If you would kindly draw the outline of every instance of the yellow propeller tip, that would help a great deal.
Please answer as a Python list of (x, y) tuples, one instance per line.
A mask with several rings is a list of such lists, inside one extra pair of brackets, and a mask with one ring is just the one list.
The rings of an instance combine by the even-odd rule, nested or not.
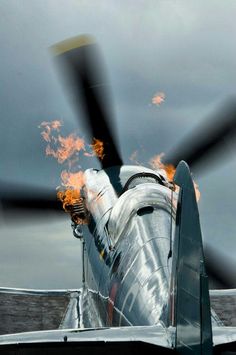
[(95, 43), (95, 39), (90, 35), (84, 34), (85, 35), (81, 35), (73, 37), (57, 43), (54, 45), (50, 47), (54, 55), (58, 55), (62, 54), (79, 47), (90, 45)]

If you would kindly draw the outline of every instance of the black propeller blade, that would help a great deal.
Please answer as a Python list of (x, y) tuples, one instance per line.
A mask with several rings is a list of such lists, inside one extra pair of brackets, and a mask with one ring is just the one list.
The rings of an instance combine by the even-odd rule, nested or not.
[[(98, 47), (93, 40), (88, 36), (81, 36), (59, 43), (53, 47), (60, 65), (62, 65), (65, 71), (66, 77), (75, 105), (79, 113), (82, 106), (84, 113), (84, 120), (89, 129), (91, 137), (103, 142), (104, 148), (104, 157), (98, 156), (101, 163), (102, 168), (107, 168), (113, 166), (121, 166), (122, 162), (117, 145), (114, 132), (114, 124), (110, 99), (109, 98), (109, 87), (104, 70), (104, 66), (100, 52)], [(235, 138), (236, 130), (236, 100), (232, 100), (231, 102), (224, 106), (222, 110), (203, 126), (198, 129), (191, 135), (180, 145), (166, 156), (164, 163), (172, 164), (176, 167), (180, 160), (184, 160), (189, 164), (191, 169), (198, 167), (208, 159), (212, 158), (224, 148), (225, 144), (230, 142)], [(47, 210), (58, 211), (62, 211), (61, 203), (57, 200), (55, 192), (30, 189), (31, 188), (13, 186), (7, 189), (0, 183), (0, 207), (3, 207), (3, 211), (10, 212), (15, 209), (28, 209), (36, 211), (43, 211)], [(217, 282), (220, 287), (236, 287), (235, 278), (235, 273), (229, 268), (222, 266), (218, 267), (219, 261), (208, 247), (206, 254), (207, 269), (211, 278)]]
[(210, 283), (210, 288), (224, 288), (228, 289), (232, 288), (236, 288), (236, 273), (235, 268), (236, 264), (231, 261), (227, 259), (226, 255), (219, 253), (216, 248), (214, 248), (208, 244), (204, 246), (204, 251), (206, 262), (206, 270), (209, 277)]
[(19, 210), (23, 210), (40, 211), (63, 211), (62, 205), (60, 201), (58, 201), (55, 191), (47, 189), (29, 187), (24, 185), (16, 184), (12, 184), (0, 182), (0, 207), (5, 214), (10, 213), (15, 209)]
[(94, 42), (92, 38), (88, 36), (80, 36), (54, 45), (53, 49), (57, 56), (59, 63), (64, 66), (61, 68), (65, 70), (66, 78), (73, 96), (76, 105), (79, 110), (83, 106), (84, 115), (84, 119), (90, 131), (91, 137), (103, 142), (104, 152), (104, 157), (98, 157), (101, 163), (102, 169), (113, 166), (122, 165), (122, 160), (118, 151), (114, 136), (114, 123), (112, 115), (109, 94), (109, 89), (105, 73), (102, 58), (98, 46)]
[(224, 152), (226, 146), (232, 143), (236, 136), (236, 99), (230, 99), (221, 109), (221, 110), (208, 120), (206, 120), (206, 123), (197, 129), (184, 140), (163, 159), (165, 164), (172, 164), (176, 167), (180, 160), (185, 160), (193, 171), (198, 168), (206, 166), (210, 163), (214, 162), (214, 158), (219, 158), (219, 154)]

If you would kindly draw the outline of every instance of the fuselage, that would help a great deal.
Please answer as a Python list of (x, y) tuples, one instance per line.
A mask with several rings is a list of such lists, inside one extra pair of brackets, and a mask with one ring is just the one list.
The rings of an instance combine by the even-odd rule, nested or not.
[(84, 228), (84, 236), (86, 260), (85, 265), (85, 277), (86, 285), (94, 294), (103, 326), (144, 325), (152, 325), (161, 322), (167, 323), (169, 289), (170, 283), (171, 261), (170, 256), (172, 247), (176, 199), (175, 193), (168, 186), (168, 182), (160, 173), (143, 167), (131, 166), (122, 166), (99, 171), (92, 169), (85, 171), (85, 187), (83, 191), (90, 216), (88, 227)]

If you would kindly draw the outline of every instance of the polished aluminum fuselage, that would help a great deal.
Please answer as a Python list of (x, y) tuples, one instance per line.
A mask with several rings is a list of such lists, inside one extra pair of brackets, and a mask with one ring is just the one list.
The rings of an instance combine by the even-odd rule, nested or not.
[(110, 181), (114, 180), (113, 171), (99, 171), (91, 169), (86, 171), (85, 175), (86, 185), (84, 191), (87, 207), (91, 215), (88, 229), (84, 231), (85, 246), (87, 258), (85, 264), (85, 278), (87, 287), (94, 291), (94, 297), (99, 310), (102, 326), (139, 325), (153, 325), (161, 322), (167, 323), (169, 284), (171, 267), (169, 258), (172, 245), (173, 228), (175, 215), (175, 211), (173, 202), (174, 194), (168, 187), (161, 185), (151, 178), (137, 178), (126, 191), (122, 192), (122, 188), (130, 177), (140, 172), (153, 173), (159, 173), (143, 167), (121, 167), (118, 174), (119, 180), (117, 185), (121, 186), (119, 192)]

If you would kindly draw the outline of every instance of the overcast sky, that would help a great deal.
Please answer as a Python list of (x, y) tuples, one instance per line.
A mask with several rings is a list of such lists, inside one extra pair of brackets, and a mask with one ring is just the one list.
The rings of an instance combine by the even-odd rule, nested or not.
[[(138, 150), (141, 162), (147, 166), (149, 158), (158, 153), (166, 152), (202, 121), (230, 95), (235, 94), (236, 74), (236, 49), (235, 45), (236, 29), (236, 0), (161, 0), (130, 1), (96, 0), (1, 0), (0, 5), (0, 106), (1, 110), (0, 133), (0, 181), (23, 182), (27, 184), (54, 188), (58, 185), (60, 169), (55, 161), (44, 156), (45, 145), (40, 138), (39, 122), (59, 119), (63, 120), (65, 133), (78, 129), (82, 136), (86, 134), (73, 111), (53, 62), (49, 47), (59, 41), (78, 34), (89, 33), (95, 36), (105, 57), (111, 85), (122, 154), (126, 163), (130, 163), (129, 158), (133, 151)], [(36, 223), (30, 217), (26, 220), (6, 222), (2, 218), (1, 237), (0, 265), (4, 272), (0, 274), (0, 285), (20, 287), (77, 287), (80, 279), (78, 271), (80, 265), (79, 242), (71, 236), (69, 219), (62, 220), (54, 217), (40, 220)], [(206, 166), (205, 173), (197, 178), (202, 197), (199, 204), (204, 240), (210, 243), (233, 259), (236, 242), (235, 208), (236, 192), (235, 184), (236, 174), (236, 160), (233, 153), (226, 158), (220, 157), (220, 164), (213, 168)], [(158, 107), (151, 104), (151, 99), (156, 92), (165, 92), (166, 100)]]

